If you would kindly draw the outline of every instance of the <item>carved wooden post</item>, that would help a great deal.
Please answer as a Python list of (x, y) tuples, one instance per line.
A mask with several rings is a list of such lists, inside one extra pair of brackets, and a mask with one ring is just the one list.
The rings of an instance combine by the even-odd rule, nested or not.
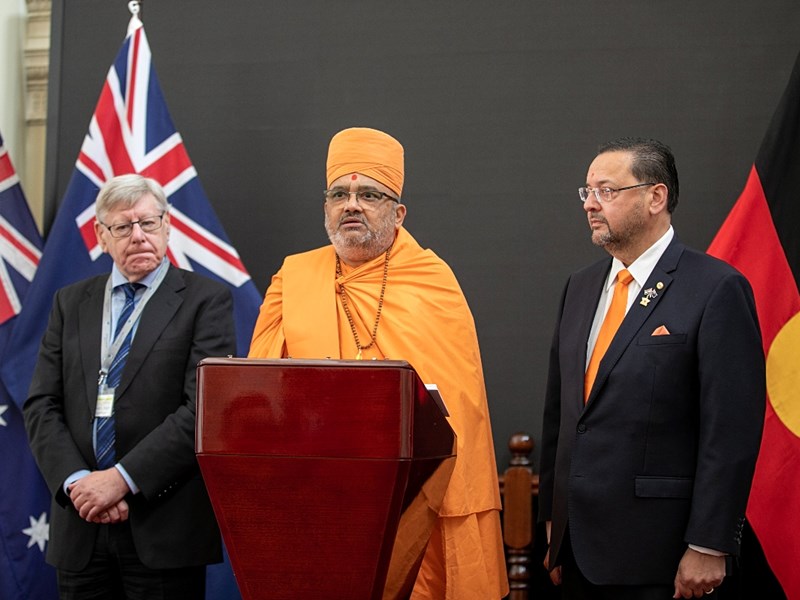
[(538, 478), (533, 474), (530, 457), (534, 444), (532, 437), (525, 433), (516, 433), (509, 439), (509, 446), (512, 456), (509, 467), (501, 479), (501, 489), (504, 507), (503, 518), (504, 541), (507, 552), (507, 565), (510, 589), (509, 600), (525, 600), (529, 599), (531, 555), (534, 531), (532, 498), (538, 491)]
[(20, 174), (27, 199), (40, 230), (43, 228), (47, 104), (51, 17), (51, 0), (26, 0), (28, 13), (24, 52), (26, 83), (25, 112), (26, 129), (25, 134), (25, 157), (19, 159)]

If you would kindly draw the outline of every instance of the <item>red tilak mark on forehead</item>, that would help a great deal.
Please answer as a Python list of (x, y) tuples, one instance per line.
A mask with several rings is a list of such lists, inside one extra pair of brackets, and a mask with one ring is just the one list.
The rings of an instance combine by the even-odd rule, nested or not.
[(356, 174), (352, 174), (351, 176), (351, 180), (356, 180), (358, 177), (358, 175)]

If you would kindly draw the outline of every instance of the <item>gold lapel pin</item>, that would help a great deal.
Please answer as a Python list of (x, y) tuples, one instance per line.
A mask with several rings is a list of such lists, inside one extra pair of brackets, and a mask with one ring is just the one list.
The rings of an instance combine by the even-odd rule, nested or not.
[(646, 307), (652, 299), (657, 298), (658, 294), (654, 288), (648, 288), (643, 292), (643, 296), (640, 301), (641, 305)]

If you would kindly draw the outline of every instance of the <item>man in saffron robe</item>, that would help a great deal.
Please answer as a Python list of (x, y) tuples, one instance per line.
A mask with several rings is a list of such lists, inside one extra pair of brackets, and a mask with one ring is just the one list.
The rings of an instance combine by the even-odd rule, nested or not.
[(411, 596), (416, 599), (483, 600), (503, 597), (508, 592), (499, 515), (500, 501), (494, 451), (479, 349), (473, 318), (456, 278), (449, 267), (433, 251), (422, 248), (402, 225), (407, 207), (400, 201), (404, 176), (403, 148), (398, 141), (383, 132), (365, 128), (351, 128), (334, 135), (329, 148), (324, 209), (325, 227), (332, 244), (318, 249), (287, 257), (267, 291), (253, 335), (249, 356), (255, 358), (293, 358), (390, 359), (409, 361), (426, 383), (436, 383), (451, 415), (447, 419), (457, 435), (457, 458), (454, 470)]

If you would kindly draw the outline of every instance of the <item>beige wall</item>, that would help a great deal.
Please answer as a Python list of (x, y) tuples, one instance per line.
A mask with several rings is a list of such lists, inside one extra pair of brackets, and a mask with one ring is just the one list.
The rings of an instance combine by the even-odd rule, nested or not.
[(25, 0), (3, 0), (0, 4), (0, 90), (0, 131), (20, 177), (24, 176), (25, 133), (24, 94), (24, 70), (23, 55), (26, 12)]
[(50, 24), (50, 0), (1, 0), (0, 5), (0, 130), (21, 182), (32, 211), (41, 230), (43, 209), (47, 82)]

